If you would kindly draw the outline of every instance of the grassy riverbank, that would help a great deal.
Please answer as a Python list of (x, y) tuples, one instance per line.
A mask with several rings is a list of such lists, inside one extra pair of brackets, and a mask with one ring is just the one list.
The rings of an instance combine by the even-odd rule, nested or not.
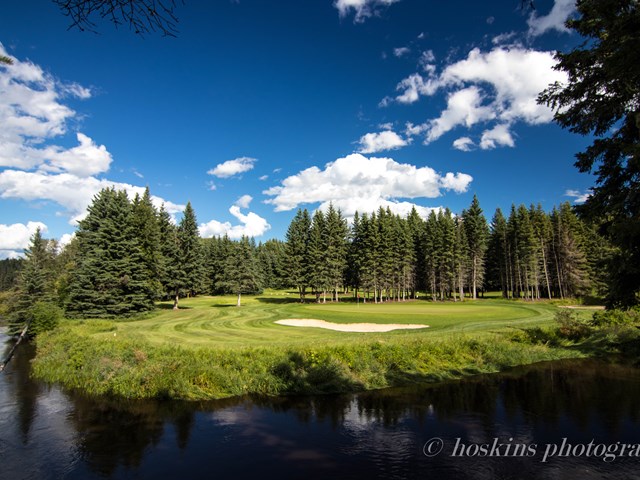
[[(545, 328), (552, 324), (557, 306), (493, 300), (458, 303), (437, 303), (418, 301), (374, 305), (343, 302), (334, 304), (299, 304), (273, 292), (262, 296), (246, 298), (244, 307), (236, 308), (232, 297), (207, 297), (185, 300), (180, 311), (172, 311), (165, 304), (155, 313), (140, 319), (123, 321), (91, 320), (64, 320), (57, 330), (38, 337), (38, 352), (33, 371), (38, 378), (97, 394), (117, 395), (131, 398), (162, 397), (193, 399), (219, 398), (250, 393), (273, 395), (355, 391), (459, 377), (463, 375), (498, 371), (512, 366), (553, 359), (582, 356), (579, 350), (546, 342), (524, 341), (516, 334), (524, 329)], [(428, 324), (431, 328), (383, 333), (350, 333), (276, 325), (274, 321), (288, 318), (311, 318), (340, 323), (395, 323)]]

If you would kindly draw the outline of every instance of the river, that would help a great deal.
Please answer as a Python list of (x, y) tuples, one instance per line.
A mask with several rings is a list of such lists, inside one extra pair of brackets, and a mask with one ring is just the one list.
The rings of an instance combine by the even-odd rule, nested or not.
[[(640, 479), (640, 369), (588, 360), (552, 362), (514, 369), (504, 373), (472, 377), (458, 381), (345, 395), (274, 398), (237, 398), (211, 402), (129, 401), (90, 397), (29, 379), (33, 346), (22, 345), (0, 379), (0, 479), (227, 479), (275, 478), (280, 479), (427, 479)], [(0, 332), (0, 353), (7, 348), (7, 337)]]

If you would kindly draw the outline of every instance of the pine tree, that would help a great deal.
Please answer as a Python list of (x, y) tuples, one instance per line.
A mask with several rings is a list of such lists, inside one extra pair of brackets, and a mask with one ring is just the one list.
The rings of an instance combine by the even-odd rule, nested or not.
[[(550, 259), (550, 253), (552, 229), (550, 218), (542, 209), (539, 203), (536, 208), (531, 208), (530, 214), (532, 221), (535, 236), (538, 244), (537, 249), (540, 256), (538, 260), (538, 264), (543, 274), (542, 281), (542, 287), (546, 290), (547, 298), (552, 298), (551, 290)], [(537, 298), (540, 298), (539, 291)]]
[(178, 250), (177, 229), (172, 220), (170, 215), (162, 205), (159, 210), (157, 219), (158, 223), (159, 251), (158, 278), (162, 287), (162, 296), (166, 298), (173, 297), (175, 293), (174, 286), (174, 281), (179, 263)]
[(426, 285), (425, 280), (426, 276), (425, 272), (424, 243), (424, 237), (425, 223), (418, 213), (414, 206), (407, 217), (407, 226), (413, 242), (412, 248), (413, 248), (412, 256), (414, 261), (412, 288), (412, 297), (417, 299), (417, 290), (426, 290)]
[(379, 237), (377, 226), (377, 217), (373, 213), (370, 217), (366, 214), (363, 214), (361, 219), (362, 245), (360, 254), (361, 258), (360, 280), (367, 294), (373, 292), (374, 296), (374, 302), (377, 302), (379, 287), (380, 289), (377, 265), (377, 256)]
[(285, 245), (282, 241), (275, 239), (271, 239), (258, 245), (256, 254), (257, 258), (258, 268), (260, 272), (261, 281), (263, 288), (271, 288), (280, 289), (287, 286), (285, 268), (286, 264)]
[(290, 284), (298, 289), (300, 301), (304, 302), (306, 291), (308, 284), (309, 269), (307, 252), (309, 241), (311, 222), (309, 213), (306, 209), (297, 211), (296, 215), (289, 226), (286, 235), (286, 251), (288, 276)]
[(415, 291), (415, 268), (416, 258), (414, 248), (414, 242), (410, 226), (408, 221), (396, 215), (397, 234), (396, 257), (398, 264), (398, 277), (399, 281), (397, 295), (398, 300), (404, 300)]
[(15, 298), (12, 304), (9, 325), (9, 335), (16, 335), (21, 331), (25, 324), (32, 321), (32, 306), (38, 302), (50, 302), (54, 300), (52, 270), (54, 254), (48, 247), (49, 241), (43, 238), (39, 227), (32, 236), (29, 247), (25, 251), (25, 258), (22, 269), (19, 273)]
[(222, 275), (222, 279), (218, 282), (218, 286), (224, 290), (237, 295), (237, 307), (241, 307), (241, 295), (244, 293), (254, 293), (260, 288), (258, 268), (254, 253), (254, 249), (247, 237), (243, 236), (239, 242), (232, 242), (228, 256), (226, 258), (224, 271)]
[(640, 3), (636, 0), (579, 0), (576, 5), (578, 15), (568, 20), (566, 25), (584, 38), (572, 51), (556, 54), (556, 70), (567, 72), (568, 82), (556, 82), (540, 94), (538, 101), (553, 108), (555, 121), (572, 132), (590, 136), (594, 141), (583, 151), (576, 154), (576, 166), (580, 171), (597, 175), (596, 183), (589, 198), (579, 209), (582, 215), (598, 224), (601, 233), (619, 249), (608, 259), (610, 280), (607, 302), (609, 307), (628, 307), (640, 303), (640, 62), (638, 45), (640, 41)]
[(8, 291), (15, 287), (19, 278), (19, 274), (23, 266), (23, 259), (19, 258), (11, 258), (0, 260), (0, 292)]
[(491, 222), (490, 233), (490, 237), (487, 256), (489, 261), (488, 270), (489, 275), (492, 280), (494, 285), (499, 285), (503, 298), (509, 298), (510, 291), (512, 292), (510, 280), (511, 265), (511, 261), (509, 253), (509, 248), (507, 228), (507, 222), (500, 208), (497, 208)]
[(161, 256), (160, 225), (159, 214), (152, 202), (148, 186), (141, 198), (138, 194), (134, 199), (132, 209), (132, 223), (134, 232), (142, 251), (142, 260), (150, 282), (149, 288), (154, 292), (154, 296), (159, 297), (162, 292), (162, 285), (160, 281), (162, 264)]
[(477, 298), (477, 290), (483, 286), (485, 253), (487, 248), (487, 242), (489, 231), (486, 220), (480, 207), (478, 199), (475, 194), (472, 203), (469, 209), (465, 211), (462, 215), (469, 247), (472, 296), (474, 300)]
[(306, 263), (308, 266), (308, 283), (316, 297), (316, 302), (319, 303), (321, 294), (323, 298), (326, 303), (326, 290), (331, 287), (331, 281), (329, 275), (329, 265), (327, 261), (328, 237), (328, 233), (325, 216), (321, 210), (317, 210), (313, 216), (310, 229), (308, 242)]
[(132, 207), (124, 191), (117, 192), (113, 189), (105, 189), (98, 193), (89, 207), (87, 217), (81, 221), (76, 235), (78, 244), (77, 262), (69, 287), (69, 294), (67, 302), (67, 311), (70, 316), (91, 318), (125, 316), (154, 309), (153, 300), (154, 294), (148, 272), (144, 266), (142, 247), (137, 237), (132, 216)]
[(427, 290), (431, 295), (432, 299), (436, 301), (437, 282), (438, 248), (439, 243), (438, 238), (438, 219), (435, 210), (432, 210), (425, 224), (424, 233), (424, 248), (423, 253), (425, 260), (425, 271)]
[(330, 203), (325, 220), (326, 238), (325, 236), (326, 245), (325, 260), (327, 272), (327, 279), (335, 294), (335, 301), (339, 301), (339, 292), (342, 287), (346, 268), (347, 240), (347, 224), (340, 211), (335, 209), (331, 203)]
[(458, 293), (461, 301), (464, 301), (464, 290), (467, 278), (469, 274), (470, 266), (469, 268), (470, 262), (469, 243), (466, 234), (466, 230), (464, 222), (461, 217), (454, 218), (455, 230), (454, 255), (454, 268), (455, 282), (458, 288)]
[(174, 309), (178, 309), (178, 304), (181, 293), (190, 296), (195, 295), (202, 289), (204, 276), (203, 262), (204, 258), (202, 250), (202, 246), (197, 224), (196, 216), (190, 202), (188, 202), (183, 213), (183, 216), (176, 231), (177, 247), (177, 256), (174, 267), (175, 269), (172, 284), (174, 295)]
[(346, 278), (349, 285), (353, 286), (357, 299), (360, 295), (362, 267), (362, 254), (364, 235), (363, 227), (359, 213), (356, 210), (349, 233), (349, 239), (347, 253), (347, 267)]
[(554, 209), (551, 220), (553, 225), (553, 240), (557, 274), (557, 280), (561, 298), (570, 297), (583, 294), (589, 292), (588, 268), (587, 261), (581, 243), (579, 228), (579, 221), (568, 203), (563, 203), (558, 210)]

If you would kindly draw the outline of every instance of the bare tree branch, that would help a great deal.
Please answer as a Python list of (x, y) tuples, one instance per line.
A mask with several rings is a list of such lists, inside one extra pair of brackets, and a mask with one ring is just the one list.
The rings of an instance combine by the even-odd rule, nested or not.
[(96, 24), (93, 19), (95, 16), (112, 22), (116, 27), (125, 25), (136, 34), (142, 35), (153, 32), (158, 32), (165, 36), (175, 37), (178, 33), (177, 26), (179, 21), (175, 13), (176, 4), (184, 4), (184, 0), (52, 0), (60, 8), (63, 14), (72, 20), (69, 29), (77, 28), (81, 31), (89, 31), (97, 33)]

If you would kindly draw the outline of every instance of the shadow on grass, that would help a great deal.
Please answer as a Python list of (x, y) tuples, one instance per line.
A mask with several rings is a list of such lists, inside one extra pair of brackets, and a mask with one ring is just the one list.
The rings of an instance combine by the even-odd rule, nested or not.
[(315, 363), (296, 352), (290, 352), (286, 360), (275, 365), (271, 370), (273, 375), (283, 384), (285, 394), (325, 394), (351, 392), (364, 390), (364, 385), (349, 378), (338, 364), (327, 362)]
[[(173, 308), (173, 303), (158, 303), (157, 305), (156, 303), (156, 308), (163, 310), (172, 310)], [(179, 305), (179, 310), (189, 310), (193, 308), (193, 307)]]
[(637, 359), (636, 364), (640, 364), (640, 332), (631, 326), (624, 327), (612, 327), (600, 329), (592, 329), (586, 330), (580, 335), (561, 335), (557, 329), (546, 329), (538, 327), (519, 329), (524, 338), (525, 343), (545, 345), (564, 348), (578, 351), (589, 357), (604, 358), (615, 356), (620, 356), (631, 359)]
[[(278, 297), (273, 298), (269, 297), (260, 296), (255, 298), (258, 302), (270, 304), (280, 304), (278, 305), (287, 304), (301, 304), (299, 297), (286, 298)], [(313, 302), (306, 301), (303, 303), (311, 303)]]

